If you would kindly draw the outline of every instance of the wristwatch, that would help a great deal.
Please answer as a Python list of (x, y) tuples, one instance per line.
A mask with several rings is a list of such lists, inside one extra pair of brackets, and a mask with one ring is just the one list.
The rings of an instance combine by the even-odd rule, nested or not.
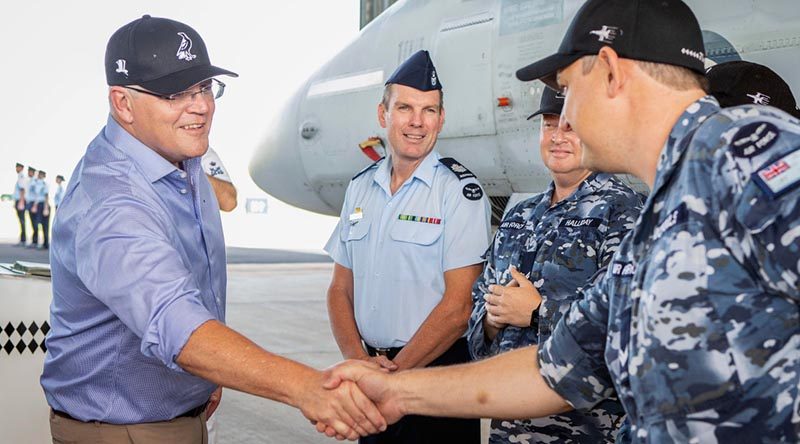
[(533, 328), (537, 322), (538, 321), (539, 307), (537, 307), (532, 311), (531, 316), (530, 323), (530, 327)]

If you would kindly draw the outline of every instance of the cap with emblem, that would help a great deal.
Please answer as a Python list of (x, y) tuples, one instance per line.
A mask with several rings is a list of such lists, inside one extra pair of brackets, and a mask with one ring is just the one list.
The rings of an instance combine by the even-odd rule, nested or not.
[(796, 101), (788, 84), (776, 73), (768, 67), (755, 63), (743, 61), (731, 61), (711, 67), (707, 74), (711, 94), (717, 99), (722, 107), (728, 107), (747, 104), (768, 105), (778, 108), (800, 119), (800, 110), (798, 110)]
[(414, 54), (399, 66), (386, 82), (385, 85), (394, 84), (398, 84), (408, 86), (423, 91), (441, 90), (442, 88), (436, 70), (427, 50), (420, 50)]
[(18, 162), (16, 164), (17, 169), (18, 168), (23, 168), (24, 166), (24, 165)]
[(559, 115), (562, 113), (565, 97), (560, 93), (548, 87), (545, 87), (541, 97), (539, 110), (538, 110), (527, 118), (529, 120), (537, 116), (546, 114)]
[(516, 74), (519, 80), (526, 81), (539, 79), (555, 89), (557, 71), (566, 67), (583, 56), (594, 55), (604, 46), (612, 47), (620, 57), (679, 66), (704, 74), (705, 49), (701, 30), (695, 15), (685, 3), (679, 0), (589, 0), (580, 8), (566, 32), (557, 53), (518, 70)]
[(194, 29), (182, 23), (173, 20), (145, 15), (143, 17), (125, 25), (112, 35), (107, 45), (105, 57), (105, 66), (108, 85), (138, 85), (151, 91), (162, 94), (171, 94), (183, 91), (198, 83), (218, 75), (239, 76), (233, 72), (213, 66), (210, 61), (204, 41)]
[(37, 171), (34, 167), (30, 166), (28, 168), (28, 172), (35, 172)]

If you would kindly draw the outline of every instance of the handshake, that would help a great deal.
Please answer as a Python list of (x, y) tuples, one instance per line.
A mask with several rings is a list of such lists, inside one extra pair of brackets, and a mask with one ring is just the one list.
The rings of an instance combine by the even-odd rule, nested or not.
[(352, 440), (384, 431), (388, 425), (397, 422), (405, 413), (401, 405), (391, 377), (387, 373), (387, 369), (374, 362), (355, 360), (348, 360), (322, 371), (319, 375), (320, 380), (311, 382), (314, 387), (304, 393), (300, 399), (297, 406), (316, 428), (318, 432), (340, 440), (348, 439)]

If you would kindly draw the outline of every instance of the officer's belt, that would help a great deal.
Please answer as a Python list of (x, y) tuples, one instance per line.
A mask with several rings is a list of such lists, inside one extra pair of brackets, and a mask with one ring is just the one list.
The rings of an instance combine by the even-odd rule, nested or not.
[(373, 347), (365, 343), (365, 346), (369, 355), (375, 357), (380, 356), (384, 356), (391, 360), (393, 360), (397, 354), (401, 351), (403, 347), (397, 347), (385, 348)]

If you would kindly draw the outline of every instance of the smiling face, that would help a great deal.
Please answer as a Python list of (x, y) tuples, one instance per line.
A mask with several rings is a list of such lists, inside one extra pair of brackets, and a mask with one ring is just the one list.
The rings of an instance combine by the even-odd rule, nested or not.
[(582, 166), (581, 162), (583, 150), (579, 137), (568, 125), (564, 128), (559, 127), (559, 115), (545, 114), (541, 119), (540, 142), (540, 154), (544, 165), (550, 170), (552, 175), (562, 175), (582, 177), (588, 173), (587, 169)]
[(403, 85), (391, 85), (392, 91), (387, 107), (383, 103), (378, 106), (378, 117), (381, 127), (386, 128), (389, 145), (393, 156), (396, 160), (410, 162), (420, 161), (432, 151), (444, 123), (444, 110), (440, 105), (440, 90), (422, 91)]
[[(197, 94), (189, 101), (182, 105), (160, 98), (127, 89), (132, 98), (131, 111), (132, 117), (131, 128), (135, 137), (170, 162), (177, 163), (190, 158), (201, 156), (207, 151), (209, 134), (215, 108), (214, 99), (206, 94)], [(189, 91), (195, 91), (211, 82), (209, 80), (189, 89)]]

